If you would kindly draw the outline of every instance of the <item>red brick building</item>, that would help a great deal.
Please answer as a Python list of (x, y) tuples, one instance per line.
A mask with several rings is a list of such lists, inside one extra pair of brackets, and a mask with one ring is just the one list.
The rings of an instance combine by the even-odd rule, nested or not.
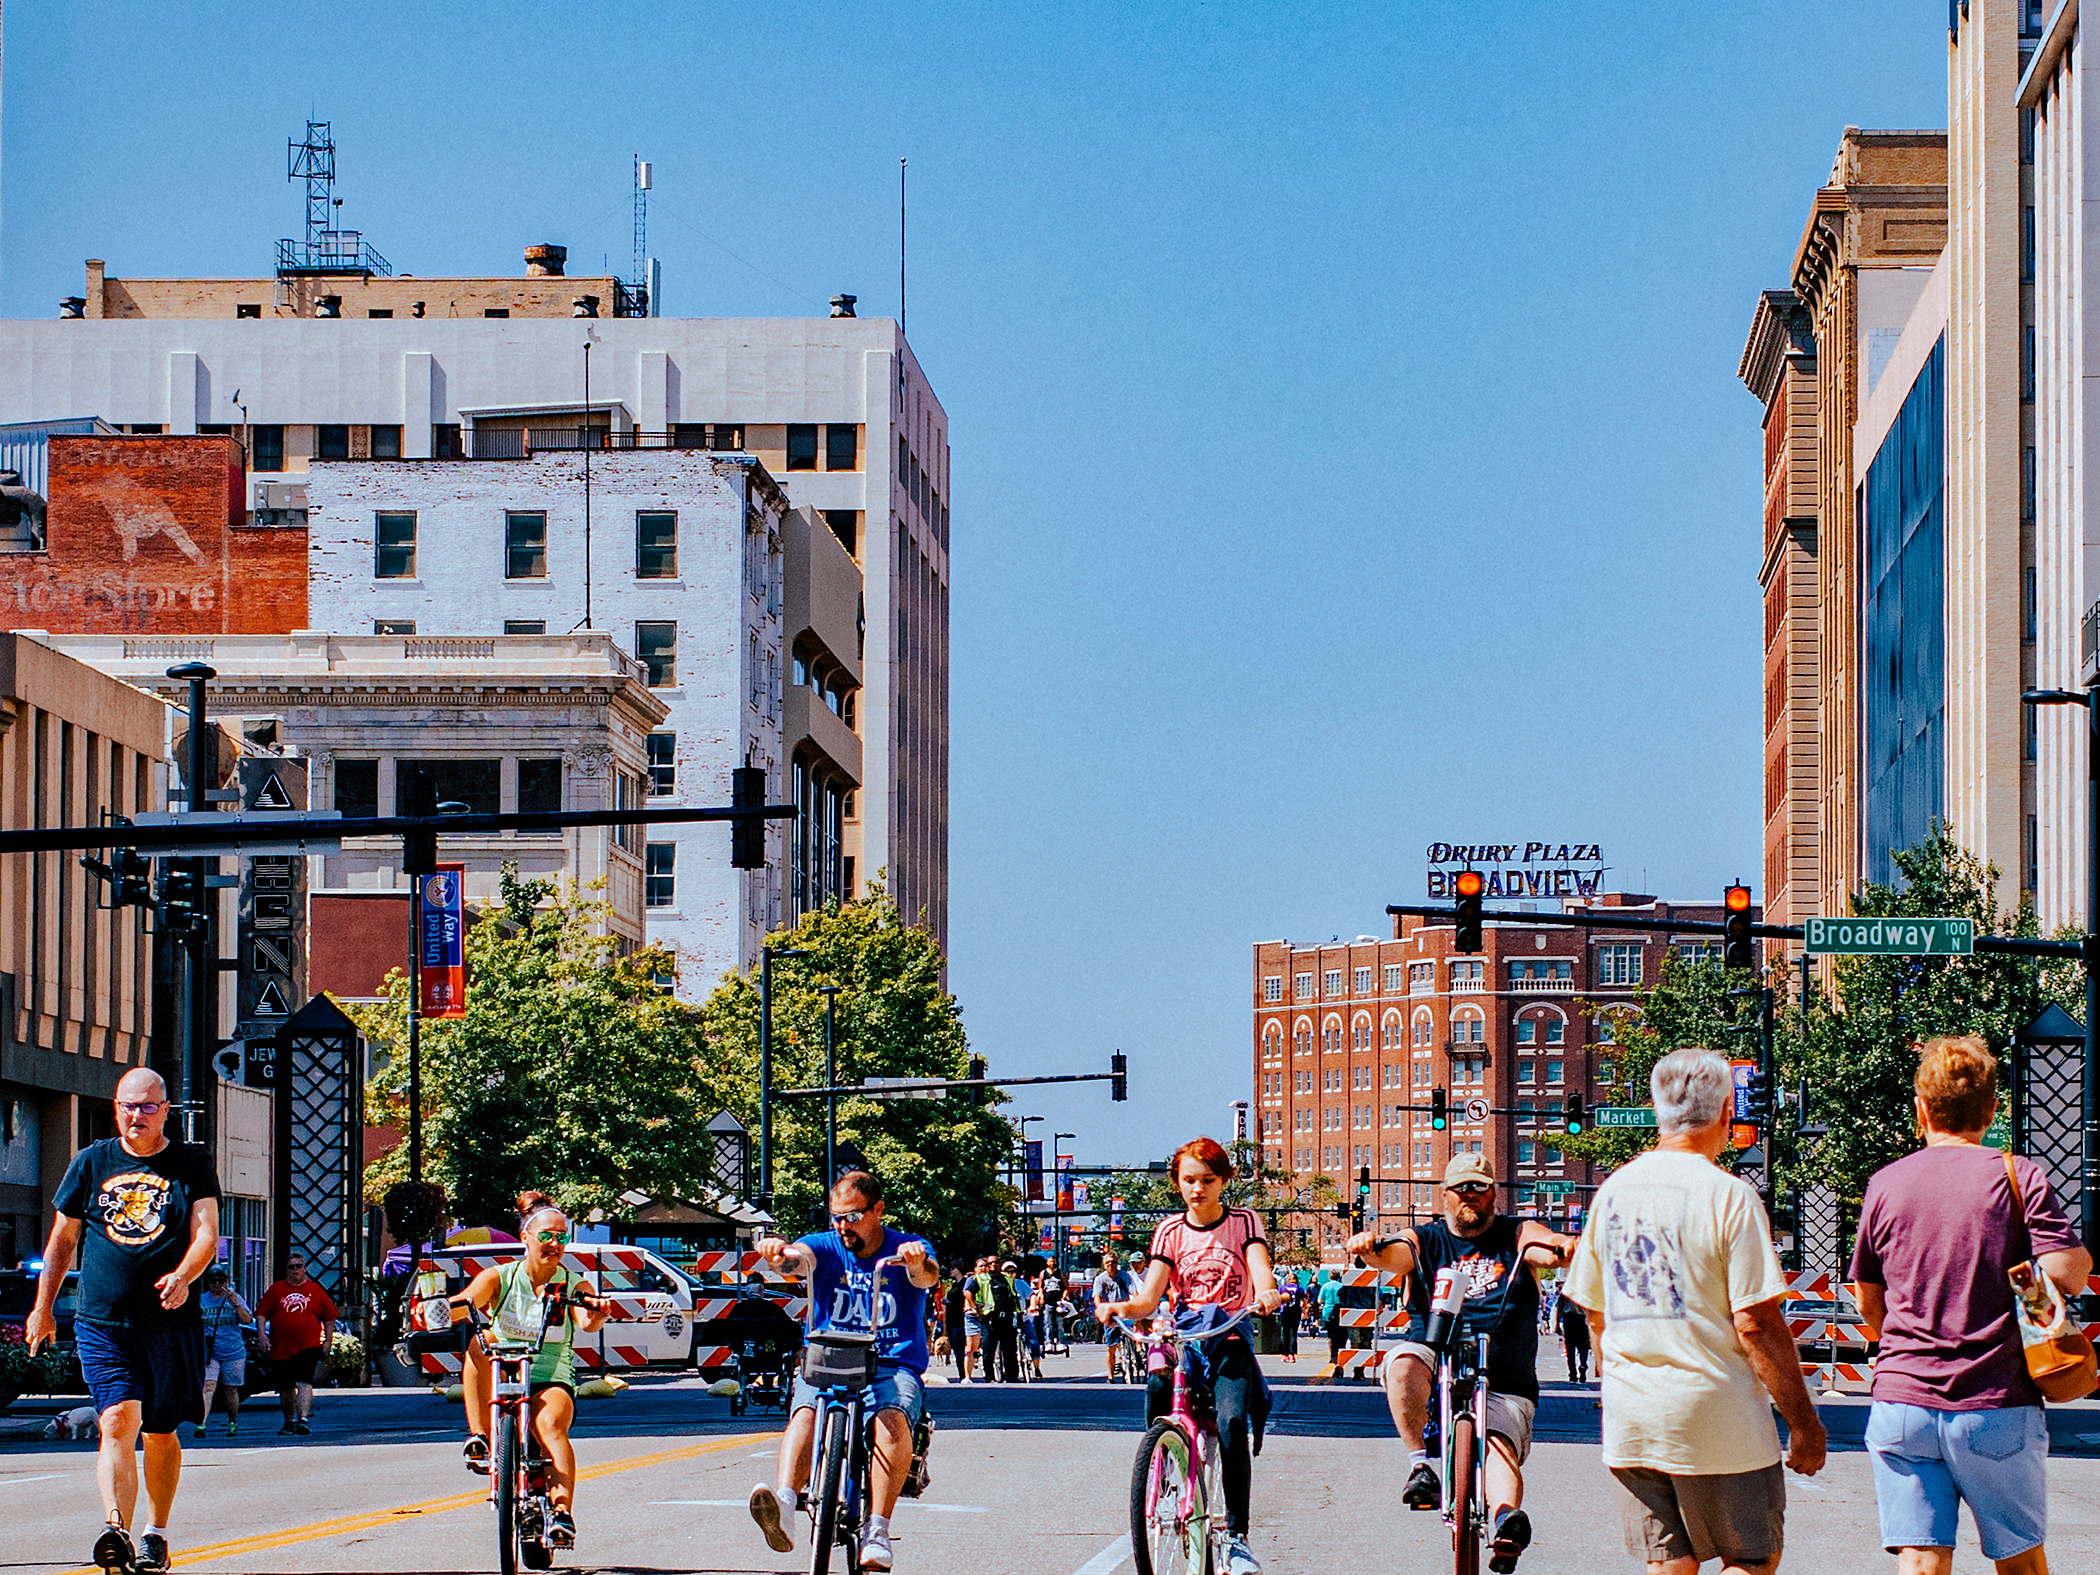
[(47, 535), (41, 550), (0, 552), (0, 626), (60, 633), (216, 634), (285, 632), (307, 626), (307, 529), (302, 525), (254, 524), (244, 503), (245, 468), (239, 441), (230, 436), (84, 435), (49, 439)]
[[(1491, 914), (1480, 954), (1456, 954), (1450, 923), (1398, 917), (1393, 937), (1304, 945), (1275, 940), (1254, 947), (1253, 992), (1256, 1132), (1270, 1164), (1303, 1173), (1324, 1172), (1352, 1199), (1360, 1166), (1372, 1172), (1374, 1212), (1389, 1227), (1439, 1212), (1443, 1167), (1460, 1150), (1483, 1153), (1510, 1190), (1499, 1199), (1504, 1210), (1553, 1220), (1578, 1219), (1589, 1192), (1542, 1196), (1540, 1183), (1593, 1184), (1592, 1167), (1559, 1154), (1550, 1140), (1562, 1132), (1567, 1096), (1578, 1092), (1592, 1109), (1610, 1087), (1611, 1011), (1585, 1015), (1577, 1006), (1634, 1008), (1639, 992), (1657, 980), (1665, 947), (1691, 958), (1719, 957), (1719, 936), (1492, 922)], [(1587, 906), (1653, 918), (1720, 921), (1720, 904), (1669, 904), (1645, 895), (1604, 894)], [(1446, 1132), (1434, 1132), (1427, 1107), (1437, 1086), (1448, 1090), (1452, 1115)], [(1320, 1227), (1330, 1246), (1343, 1237), (1341, 1222), (1327, 1219)], [(1476, 1099), (1490, 1107), (1485, 1119), (1468, 1119), (1466, 1106)]]

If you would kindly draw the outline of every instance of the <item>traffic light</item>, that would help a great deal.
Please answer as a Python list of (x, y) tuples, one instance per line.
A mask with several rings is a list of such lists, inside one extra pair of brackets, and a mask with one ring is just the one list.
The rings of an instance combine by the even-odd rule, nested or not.
[[(404, 765), (397, 768), (396, 813), (409, 817), (434, 817), (437, 812), (434, 781), (420, 766)], [(437, 839), (435, 831), (412, 831), (403, 835), (403, 872), (412, 876), (436, 874)]]
[(1727, 911), (1723, 960), (1725, 968), (1748, 970), (1754, 967), (1751, 912), (1751, 889), (1739, 883), (1728, 887), (1724, 894), (1724, 905)]
[(1431, 1101), (1431, 1126), (1433, 1130), (1441, 1132), (1447, 1129), (1449, 1124), (1448, 1103), (1448, 1094), (1445, 1088), (1437, 1087), (1432, 1090)]
[(1123, 1052), (1113, 1052), (1111, 1059), (1111, 1085), (1113, 1102), (1125, 1102), (1127, 1098), (1127, 1059)]
[(1369, 1220), (1372, 1188), (1371, 1173), (1368, 1165), (1359, 1166), (1357, 1182), (1357, 1192), (1355, 1214), (1355, 1221), (1359, 1229), (1363, 1229)]
[(1771, 1087), (1769, 1078), (1762, 1070), (1752, 1067), (1742, 1085), (1744, 1113), (1748, 1122), (1762, 1128), (1769, 1126), (1771, 1111)]
[[(981, 1056), (971, 1056), (968, 1065), (968, 1077), (973, 1080), (980, 1080), (987, 1076), (988, 1067), (985, 1058)], [(973, 1087), (967, 1091), (969, 1100), (973, 1105), (982, 1106), (987, 1103), (988, 1090), (981, 1087)], [(762, 825), (762, 822), (753, 822), (754, 825)]]
[(1483, 949), (1482, 930), (1483, 926), (1482, 901), (1485, 885), (1483, 876), (1476, 870), (1467, 869), (1458, 872), (1453, 878), (1452, 885), (1457, 898), (1454, 949), (1466, 953), (1477, 953)]
[(1571, 1135), (1579, 1135), (1584, 1129), (1584, 1100), (1582, 1094), (1576, 1093), (1569, 1096), (1566, 1102), (1564, 1130)]
[[(761, 869), (765, 867), (765, 820), (755, 817), (742, 817), (732, 822), (732, 867), (738, 869)], [(763, 769), (746, 765), (732, 770), (732, 808), (759, 808), (764, 802), (766, 775)]]

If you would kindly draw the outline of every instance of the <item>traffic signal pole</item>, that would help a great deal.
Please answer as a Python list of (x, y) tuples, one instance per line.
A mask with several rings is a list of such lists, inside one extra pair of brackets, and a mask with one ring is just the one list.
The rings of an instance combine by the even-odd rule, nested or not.
[[(207, 878), (218, 869), (216, 857), (185, 860), (195, 903), (180, 941), (184, 960), (180, 1077), (180, 1101), (186, 1142), (210, 1141), (212, 1125), (201, 1108), (202, 1062), (217, 1046), (217, 977), (214, 914), (217, 900)], [(170, 667), (167, 676), (189, 682), (186, 778), (188, 814), (202, 818), (209, 810), (209, 786), (215, 775), (216, 753), (206, 732), (206, 684), (216, 670), (199, 662)]]

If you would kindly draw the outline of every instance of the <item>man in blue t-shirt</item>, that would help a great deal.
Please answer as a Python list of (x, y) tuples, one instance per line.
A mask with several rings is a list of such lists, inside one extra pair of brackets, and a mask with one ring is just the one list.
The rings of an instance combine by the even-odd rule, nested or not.
[[(923, 1375), (930, 1358), (926, 1329), (926, 1295), (939, 1281), (939, 1266), (925, 1240), (885, 1225), (882, 1182), (865, 1171), (841, 1175), (829, 1196), (831, 1231), (809, 1234), (791, 1244), (776, 1236), (760, 1242), (758, 1250), (768, 1264), (809, 1280), (811, 1331), (873, 1332), (877, 1337), (877, 1377), (864, 1400), (876, 1437), (872, 1474), (877, 1513), (870, 1515), (859, 1566), (864, 1571), (888, 1571), (893, 1567), (888, 1524), (912, 1463), (914, 1428), (921, 1412)], [(772, 1550), (793, 1551), (792, 1514), (804, 1506), (802, 1493), (810, 1474), (816, 1394), (798, 1374), (793, 1387), (790, 1421), (782, 1437), (776, 1484), (760, 1484), (751, 1491), (750, 1510)], [(878, 1262), (893, 1257), (900, 1261), (876, 1273)]]

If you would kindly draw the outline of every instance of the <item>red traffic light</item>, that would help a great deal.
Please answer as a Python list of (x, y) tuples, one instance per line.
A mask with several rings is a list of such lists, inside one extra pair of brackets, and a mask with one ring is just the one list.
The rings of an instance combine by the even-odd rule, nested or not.
[(1453, 892), (1460, 897), (1477, 897), (1483, 894), (1485, 885), (1484, 878), (1480, 871), (1468, 869), (1457, 872), (1453, 879)]
[(1726, 888), (1724, 895), (1724, 906), (1731, 912), (1741, 913), (1748, 911), (1752, 903), (1752, 894), (1750, 888), (1739, 883)]

